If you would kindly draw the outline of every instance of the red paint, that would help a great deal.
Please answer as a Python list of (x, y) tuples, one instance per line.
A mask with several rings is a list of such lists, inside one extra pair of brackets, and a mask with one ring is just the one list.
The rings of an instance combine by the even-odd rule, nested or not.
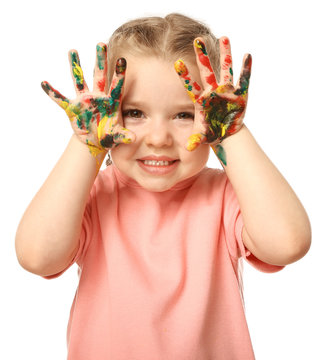
[(100, 113), (97, 113), (96, 118), (96, 122), (98, 127), (101, 119), (100, 116)]
[(90, 105), (91, 100), (93, 97), (89, 95), (87, 95), (83, 97), (83, 101), (88, 105)]
[(229, 41), (228, 38), (224, 38), (222, 41), (222, 42), (225, 46), (229, 45)]
[(201, 50), (199, 50), (199, 54), (198, 55), (200, 62), (212, 72), (213, 72), (209, 59), (207, 55), (203, 54)]
[(105, 86), (105, 81), (106, 80), (102, 79), (98, 81), (97, 84), (98, 87), (101, 92), (104, 92)]
[(202, 90), (201, 89), (200, 85), (196, 82), (193, 83), (194, 88), (198, 91)]
[(232, 63), (232, 59), (231, 55), (226, 55), (224, 60), (223, 67), (222, 65), (223, 70), (225, 70), (229, 68)]
[(210, 84), (215, 90), (218, 86), (218, 85), (216, 81), (215, 75), (213, 72), (208, 76), (207, 75), (206, 80), (208, 84)]

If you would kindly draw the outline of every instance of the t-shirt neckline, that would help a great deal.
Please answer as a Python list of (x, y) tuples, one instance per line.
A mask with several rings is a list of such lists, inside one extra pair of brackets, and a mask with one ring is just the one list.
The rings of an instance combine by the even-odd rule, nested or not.
[[(113, 172), (118, 180), (120, 182), (127, 186), (134, 188), (139, 188), (145, 190), (137, 181), (132, 178), (128, 176), (120, 170), (112, 163)], [(201, 174), (208, 169), (206, 166), (203, 169), (196, 174), (186, 179), (182, 180), (166, 191), (170, 191), (181, 190), (190, 187)], [(150, 192), (152, 191), (147, 190)]]

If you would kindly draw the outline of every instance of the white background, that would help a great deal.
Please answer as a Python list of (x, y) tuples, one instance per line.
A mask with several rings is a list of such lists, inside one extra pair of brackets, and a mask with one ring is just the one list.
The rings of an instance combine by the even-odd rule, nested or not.
[[(209, 25), (217, 37), (225, 35), (231, 39), (235, 79), (237, 79), (244, 53), (249, 52), (254, 56), (249, 101), (245, 122), (265, 151), (293, 187), (306, 208), (311, 220), (313, 232), (313, 242), (310, 252), (300, 261), (275, 274), (262, 274), (245, 263), (244, 282), (247, 319), (257, 360), (326, 359), (325, 336), (325, 248), (324, 212), (326, 175), (323, 169), (325, 165), (326, 93), (325, 11), (322, 0), (298, 1), (226, 1), (202, 1), (198, 2), (167, 0), (161, 2), (140, 0), (134, 1), (61, 1), (20, 1), (6, 2), (0, 9), (1, 45), (0, 67), (1, 103), (1, 218), (0, 257), (1, 295), (0, 300), (0, 359), (57, 360), (66, 358), (65, 334), (70, 308), (78, 281), (75, 265), (59, 278), (49, 281), (27, 272), (20, 267), (15, 257), (14, 242), (16, 228), (24, 210), (49, 173), (64, 149), (71, 135), (71, 128), (64, 112), (45, 95), (40, 86), (41, 80), (47, 80), (67, 97), (72, 97), (74, 93), (68, 62), (67, 51), (72, 48), (78, 49), (86, 78), (90, 85), (94, 63), (96, 42), (107, 40), (112, 32), (125, 21), (141, 16), (154, 15), (163, 16), (171, 12), (179, 12), (193, 17)], [(220, 166), (212, 155), (208, 165), (214, 167)]]

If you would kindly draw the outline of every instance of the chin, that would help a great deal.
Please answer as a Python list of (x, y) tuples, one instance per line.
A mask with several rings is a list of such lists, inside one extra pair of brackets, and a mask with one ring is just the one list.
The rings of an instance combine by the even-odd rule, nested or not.
[(159, 181), (154, 181), (152, 180), (148, 182), (143, 182), (139, 184), (145, 189), (149, 191), (156, 192), (163, 192), (168, 190), (174, 186), (175, 184), (174, 182), (168, 183), (167, 183), (165, 179), (163, 182), (161, 178)]

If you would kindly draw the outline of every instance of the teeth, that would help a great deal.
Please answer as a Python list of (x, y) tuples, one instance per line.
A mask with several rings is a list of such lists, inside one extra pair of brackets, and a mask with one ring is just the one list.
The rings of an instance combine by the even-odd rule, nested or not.
[(165, 166), (169, 165), (173, 163), (173, 161), (162, 161), (148, 160), (144, 160), (144, 164), (146, 165), (157, 166)]

